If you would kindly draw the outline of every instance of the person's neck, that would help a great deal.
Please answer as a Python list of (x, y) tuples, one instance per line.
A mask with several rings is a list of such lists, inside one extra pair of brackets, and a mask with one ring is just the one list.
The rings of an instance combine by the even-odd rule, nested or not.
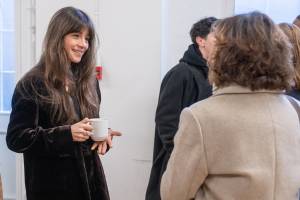
[(206, 61), (207, 59), (207, 54), (204, 48), (200, 47), (199, 46), (199, 50), (202, 56)]

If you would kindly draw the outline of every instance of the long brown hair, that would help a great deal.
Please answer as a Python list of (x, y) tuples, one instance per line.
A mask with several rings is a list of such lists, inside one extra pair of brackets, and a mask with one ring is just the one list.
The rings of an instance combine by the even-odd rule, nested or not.
[[(97, 96), (96, 88), (95, 63), (95, 51), (96, 35), (93, 23), (92, 22), (88, 15), (81, 10), (73, 7), (66, 7), (57, 11), (51, 19), (44, 39), (42, 55), (36, 67), (29, 72), (25, 77), (30, 80), (31, 87), (42, 103), (46, 103), (51, 105), (51, 118), (52, 122), (62, 122), (71, 123), (79, 120), (80, 117), (94, 117), (99, 111), (99, 106), (100, 100)], [(84, 54), (79, 63), (70, 63), (70, 62), (64, 49), (64, 38), (68, 33), (79, 32), (84, 28), (88, 28), (89, 37), (88, 41), (89, 45), (88, 49)], [(70, 96), (76, 96), (82, 116), (76, 116), (73, 103), (70, 99)], [(42, 81), (43, 88), (47, 92), (39, 90), (40, 84), (36, 83), (36, 77), (39, 77)], [(28, 81), (23, 81), (28, 85)], [(68, 91), (66, 91), (66, 86), (68, 87)]]
[(293, 24), (284, 23), (280, 23), (279, 26), (281, 29), (287, 36), (292, 45), (293, 53), (293, 61), (295, 72), (294, 78), (295, 82), (295, 89), (300, 89), (300, 28), (297, 26)]
[(209, 77), (211, 82), (218, 87), (223, 87), (232, 84), (237, 84), (254, 90), (265, 89), (272, 90), (289, 89), (293, 74), (293, 69), (291, 57), (291, 46), (286, 36), (272, 20), (265, 14), (258, 12), (250, 12), (252, 13), (243, 14), (227, 18), (217, 21), (212, 30), (215, 37), (215, 46), (211, 58), (209, 61), (210, 71)]

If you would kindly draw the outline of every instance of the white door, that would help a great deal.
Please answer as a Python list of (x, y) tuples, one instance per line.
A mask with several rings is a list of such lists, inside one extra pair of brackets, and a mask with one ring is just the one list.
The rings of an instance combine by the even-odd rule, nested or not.
[(11, 99), (17, 80), (25, 73), (28, 66), (32, 66), (34, 54), (34, 34), (34, 9), (32, 9), (35, 2), (34, 0), (0, 0), (0, 172), (2, 179), (4, 198), (6, 200), (21, 200), (25, 199), (24, 175), (23, 170), (22, 154), (16, 154), (8, 149), (6, 144), (5, 137), (11, 109)]
[(6, 145), (5, 138), (7, 125), (9, 117), (10, 109), (10, 103), (13, 90), (15, 83), (16, 74), (15, 41), (15, 0), (0, 0), (0, 172), (2, 180), (4, 195), (4, 199), (16, 199), (16, 157), (14, 153), (8, 150)]

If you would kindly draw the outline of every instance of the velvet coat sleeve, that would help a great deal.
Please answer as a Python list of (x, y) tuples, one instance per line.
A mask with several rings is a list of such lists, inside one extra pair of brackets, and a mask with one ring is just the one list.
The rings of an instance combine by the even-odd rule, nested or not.
[(183, 110), (181, 115), (179, 128), (176, 134), (175, 139), (175, 144), (174, 149), (169, 160), (166, 171), (163, 175), (161, 183), (161, 200), (187, 200), (194, 199), (200, 187), (208, 174), (208, 170), (205, 150), (203, 136), (199, 122), (195, 118), (192, 112), (189, 108)]
[(197, 89), (193, 80), (193, 76), (191, 72), (182, 66), (178, 66), (167, 74), (162, 82), (159, 99), (156, 112), (156, 116), (155, 120), (156, 124), (156, 129), (159, 137), (163, 145), (163, 147), (167, 152), (170, 155), (174, 146), (173, 141), (176, 132), (178, 128), (179, 118), (182, 109), (190, 105), (193, 100), (194, 102), (196, 98), (195, 94)]
[[(21, 91), (20, 87), (16, 87), (14, 94), (12, 98), (12, 109), (9, 122), (6, 139), (7, 144), (9, 149), (19, 153), (23, 153), (27, 151), (31, 151), (37, 154), (49, 155), (66, 154), (73, 153), (74, 150), (72, 138), (70, 125), (59, 125), (52, 127), (43, 127), (39, 121), (41, 117), (41, 105), (31, 90), (27, 88), (27, 95), (24, 95)], [(48, 110), (49, 113), (50, 108), (44, 108), (44, 110)]]

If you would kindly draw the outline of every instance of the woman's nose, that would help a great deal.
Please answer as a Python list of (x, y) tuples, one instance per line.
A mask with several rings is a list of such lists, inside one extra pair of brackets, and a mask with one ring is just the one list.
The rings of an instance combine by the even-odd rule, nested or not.
[(86, 38), (80, 38), (79, 43), (80, 46), (84, 48), (87, 48), (88, 46), (88, 40), (87, 42)]

